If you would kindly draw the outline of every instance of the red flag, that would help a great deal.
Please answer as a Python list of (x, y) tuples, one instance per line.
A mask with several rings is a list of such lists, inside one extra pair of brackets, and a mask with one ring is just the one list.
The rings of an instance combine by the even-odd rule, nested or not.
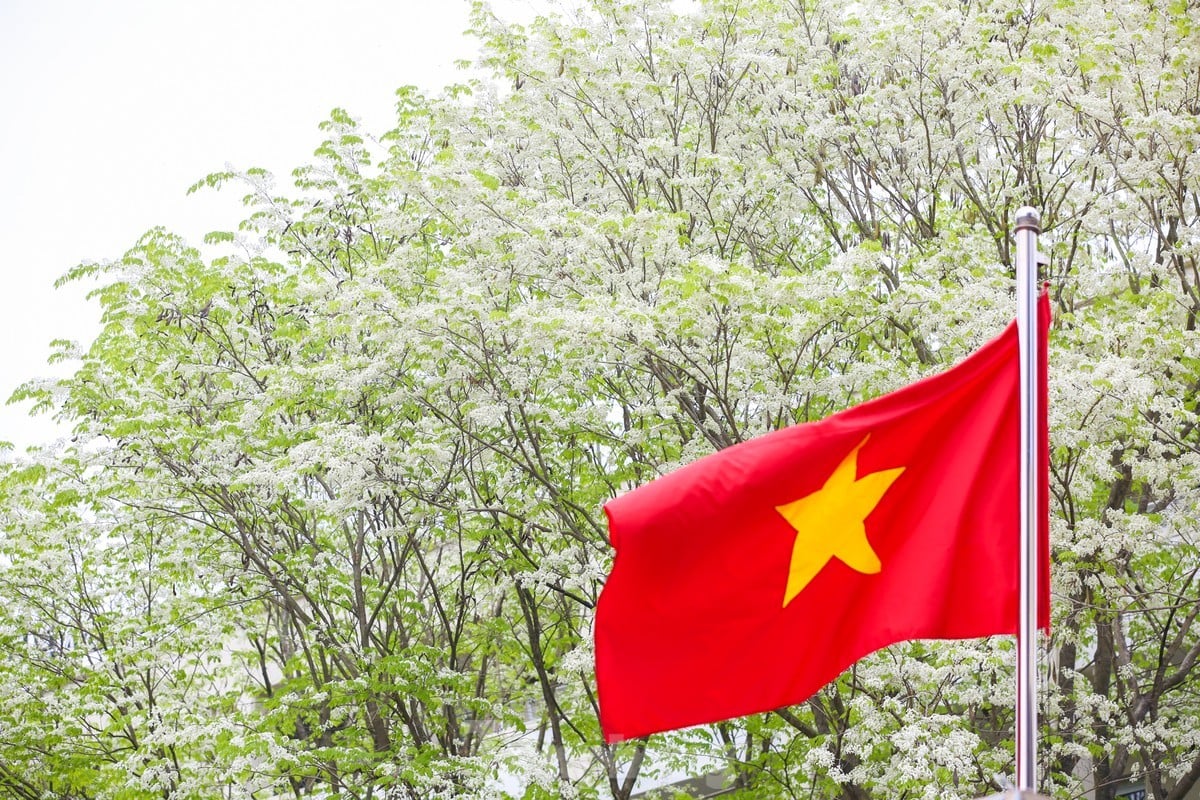
[[(1018, 336), (1015, 324), (952, 369), (824, 419), (780, 430), (715, 453), (612, 500), (605, 506), (616, 559), (595, 611), (595, 649), (601, 725), (608, 742), (769, 710), (803, 701), (861, 657), (889, 644), (917, 638), (957, 639), (1016, 633), (1018, 622), (1019, 542), (1019, 385)], [(1039, 537), (1039, 626), (1049, 627), (1048, 432), (1046, 417), (1046, 338), (1050, 304), (1044, 294), (1039, 303), (1040, 480)]]

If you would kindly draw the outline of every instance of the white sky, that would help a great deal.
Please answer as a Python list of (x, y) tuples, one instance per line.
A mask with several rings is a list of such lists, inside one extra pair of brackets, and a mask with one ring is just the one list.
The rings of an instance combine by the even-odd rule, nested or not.
[[(147, 229), (161, 224), (197, 245), (206, 231), (233, 229), (243, 216), (238, 188), (185, 196), (187, 186), (226, 165), (266, 167), (286, 182), (292, 168), (307, 162), (322, 138), (317, 128), (333, 107), (343, 107), (375, 133), (386, 132), (392, 117), (394, 89), (410, 83), (431, 91), (462, 78), (452, 63), (476, 55), (476, 43), (466, 36), (468, 0), (102, 0), (0, 0), (0, 343), (0, 401), (28, 378), (52, 374), (45, 362), (52, 338), (89, 342), (97, 328), (98, 312), (77, 287), (54, 291), (52, 282), (80, 261), (119, 258)], [(47, 418), (28, 418), (26, 405), (0, 406), (0, 439), (23, 447), (62, 435)], [(532, 18), (534, 0), (505, 0), (493, 4), (505, 18)]]

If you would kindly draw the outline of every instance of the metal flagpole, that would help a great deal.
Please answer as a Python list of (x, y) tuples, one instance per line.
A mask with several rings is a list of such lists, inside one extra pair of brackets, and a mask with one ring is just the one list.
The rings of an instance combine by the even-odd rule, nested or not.
[(1015, 229), (1019, 348), (1020, 358), (1020, 496), (1020, 536), (1019, 623), (1017, 641), (1016, 710), (1016, 787), (1019, 792), (1037, 792), (1037, 671), (1036, 656), (1038, 609), (1038, 425), (1040, 400), (1037, 383), (1038, 371), (1038, 274), (1037, 240), (1042, 228), (1038, 210), (1025, 206), (1017, 211)]
[(1016, 718), (1016, 786), (984, 800), (1049, 800), (1037, 792), (1037, 673), (1036, 654), (1038, 582), (1038, 426), (1040, 395), (1037, 384), (1038, 370), (1038, 265), (1037, 238), (1041, 231), (1040, 215), (1035, 208), (1023, 207), (1017, 211), (1015, 229), (1020, 377), (1020, 537), (1019, 619), (1017, 642)]

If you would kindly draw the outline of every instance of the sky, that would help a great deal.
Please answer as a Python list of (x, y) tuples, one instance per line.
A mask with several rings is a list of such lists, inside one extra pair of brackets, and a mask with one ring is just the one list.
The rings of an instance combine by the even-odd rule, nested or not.
[[(206, 175), (227, 168), (265, 167), (284, 181), (294, 167), (306, 163), (322, 139), (318, 127), (334, 107), (344, 108), (375, 134), (388, 130), (397, 87), (411, 84), (431, 91), (464, 78), (454, 62), (474, 57), (477, 44), (467, 35), (468, 0), (103, 0), (0, 0), (0, 343), (0, 400), (26, 380), (57, 374), (46, 362), (52, 339), (74, 339), (86, 345), (98, 330), (98, 309), (81, 286), (55, 290), (53, 282), (81, 261), (117, 259), (149, 228), (163, 225), (198, 246), (207, 231), (233, 229), (243, 217), (238, 187), (186, 195), (187, 188)], [(22, 449), (68, 433), (45, 417), (29, 419), (28, 404), (0, 406), (0, 438)], [(500, 0), (492, 4), (503, 18), (529, 20), (538, 9), (534, 0)]]

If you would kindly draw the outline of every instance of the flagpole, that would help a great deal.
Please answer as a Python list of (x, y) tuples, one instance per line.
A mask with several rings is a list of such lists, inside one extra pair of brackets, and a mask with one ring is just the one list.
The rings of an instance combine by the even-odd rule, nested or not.
[(1038, 446), (1039, 395), (1037, 382), (1038, 372), (1038, 275), (1037, 240), (1041, 230), (1040, 215), (1036, 209), (1026, 206), (1017, 210), (1015, 229), (1020, 377), (1020, 537), (1019, 621), (1017, 641), (1016, 716), (1016, 786), (1018, 793), (1037, 792), (1037, 666), (1036, 657), (1038, 606)]

